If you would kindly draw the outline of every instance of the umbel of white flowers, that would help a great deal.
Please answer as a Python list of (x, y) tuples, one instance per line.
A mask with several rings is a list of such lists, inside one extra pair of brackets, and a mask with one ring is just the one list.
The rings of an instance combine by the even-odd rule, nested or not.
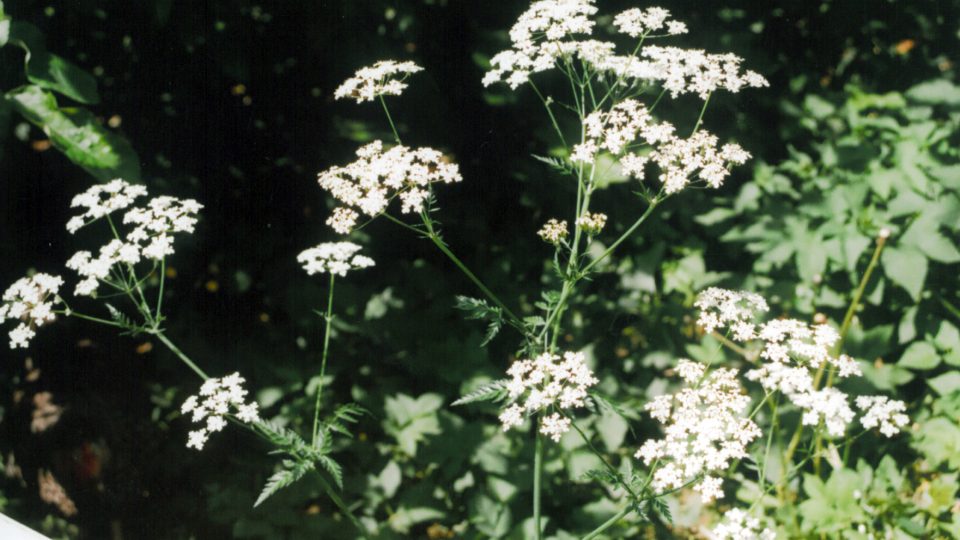
[(187, 447), (201, 450), (207, 441), (211, 433), (221, 431), (227, 424), (227, 416), (231, 415), (241, 422), (250, 423), (259, 421), (258, 405), (255, 401), (245, 402), (245, 397), (248, 392), (241, 385), (246, 381), (237, 372), (222, 378), (211, 378), (206, 380), (201, 387), (198, 395), (193, 395), (187, 398), (181, 407), (181, 414), (192, 413), (193, 423), (200, 423), (204, 426), (189, 433)]
[(511, 404), (501, 412), (499, 418), (505, 431), (521, 424), (526, 416), (542, 411), (553, 410), (550, 414), (543, 415), (539, 428), (540, 432), (556, 442), (570, 429), (570, 420), (560, 411), (584, 406), (588, 388), (599, 382), (586, 364), (584, 354), (577, 352), (564, 352), (562, 357), (551, 353), (544, 353), (531, 360), (516, 360), (506, 373), (511, 376), (507, 387)]
[[(699, 295), (695, 305), (702, 310), (698, 322), (707, 332), (725, 329), (729, 331), (733, 340), (747, 344), (759, 343), (761, 364), (746, 373), (746, 378), (758, 382), (769, 392), (779, 391), (803, 411), (802, 422), (806, 425), (816, 425), (823, 422), (829, 435), (837, 437), (843, 435), (855, 415), (849, 403), (848, 395), (836, 387), (814, 388), (815, 372), (825, 366), (835, 370), (840, 379), (862, 375), (859, 365), (852, 357), (843, 354), (834, 355), (832, 351), (840, 337), (835, 329), (825, 324), (811, 325), (795, 319), (778, 319), (758, 324), (755, 320), (757, 313), (768, 311), (767, 303), (755, 293), (709, 288)], [(891, 437), (910, 421), (903, 412), (907, 408), (903, 402), (889, 399), (884, 396), (860, 396), (856, 398), (857, 407), (866, 412), (861, 418), (862, 425), (868, 430), (878, 426), (882, 434)]]
[(64, 281), (59, 277), (43, 273), (38, 273), (32, 276), (19, 279), (4, 292), (0, 306), (0, 324), (7, 320), (20, 321), (18, 325), (9, 332), (10, 348), (27, 348), (30, 341), (36, 334), (35, 329), (54, 320), (55, 316), (53, 312), (59, 290)]
[[(123, 217), (122, 224), (128, 226), (125, 236), (111, 219), (110, 224), (115, 237), (99, 249), (96, 257), (90, 251), (77, 251), (64, 265), (77, 272), (82, 279), (76, 285), (74, 294), (78, 296), (94, 296), (101, 283), (113, 280), (112, 271), (119, 265), (127, 265), (121, 274), (143, 260), (159, 261), (174, 253), (173, 245), (174, 233), (193, 233), (201, 206), (196, 200), (159, 196), (148, 201), (145, 206), (130, 208)], [(10, 320), (21, 321), (9, 334), (11, 348), (26, 348), (39, 327), (55, 320), (54, 307), (62, 302), (57, 295), (64, 282), (61, 276), (39, 273), (31, 277), (22, 278), (5, 290), (0, 307), (0, 323)], [(101, 219), (109, 220), (112, 213), (131, 207), (138, 198), (147, 196), (147, 189), (142, 186), (130, 184), (121, 179), (116, 179), (101, 185), (95, 185), (72, 199), (71, 207), (83, 209), (80, 214), (69, 219), (66, 228), (72, 234)]]
[[(102, 282), (110, 277), (111, 269), (118, 264), (134, 265), (143, 260), (159, 261), (174, 253), (172, 236), (177, 233), (193, 233), (197, 222), (196, 214), (204, 207), (193, 199), (180, 199), (168, 196), (160, 196), (149, 200), (145, 206), (132, 208), (124, 214), (123, 224), (131, 226), (125, 237), (119, 237), (119, 229), (114, 229), (116, 236), (100, 249), (96, 257), (89, 251), (78, 251), (66, 262), (66, 267), (76, 271), (83, 279), (76, 285), (75, 294), (79, 296), (93, 296)], [(95, 186), (74, 198), (72, 205), (86, 208), (84, 213), (71, 219), (67, 227), (71, 233), (101, 218), (108, 218), (111, 213), (131, 206), (137, 198), (148, 195), (145, 187), (131, 185), (118, 178), (102, 186)]]
[(319, 174), (318, 179), (321, 188), (329, 192), (342, 206), (336, 208), (326, 223), (339, 233), (346, 234), (353, 229), (361, 213), (374, 217), (384, 211), (395, 195), (401, 199), (401, 213), (421, 212), (429, 193), (429, 184), (461, 182), (462, 178), (457, 165), (446, 161), (442, 153), (435, 149), (424, 147), (412, 149), (400, 144), (385, 150), (382, 141), (375, 141), (356, 150), (357, 160), (343, 167), (335, 166)]
[(371, 267), (375, 264), (371, 258), (358, 254), (362, 246), (349, 242), (331, 242), (329, 243), (322, 243), (312, 248), (305, 250), (298, 255), (297, 259), (309, 275), (320, 273), (328, 273), (334, 275), (345, 276), (349, 270), (359, 269)]

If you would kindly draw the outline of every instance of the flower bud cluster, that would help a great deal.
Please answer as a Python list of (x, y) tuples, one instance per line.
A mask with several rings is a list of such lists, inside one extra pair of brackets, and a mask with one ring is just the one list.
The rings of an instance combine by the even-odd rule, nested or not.
[(115, 211), (126, 208), (133, 204), (136, 199), (147, 195), (147, 190), (144, 186), (130, 184), (121, 179), (115, 179), (105, 184), (93, 186), (83, 193), (76, 195), (71, 202), (71, 207), (75, 208), (80, 207), (85, 208), (84, 213), (72, 217), (67, 224), (67, 230), (72, 234), (82, 227)]
[(776, 533), (768, 528), (761, 528), (760, 520), (739, 509), (734, 508), (724, 513), (724, 520), (712, 530), (707, 536), (710, 540), (776, 540)]
[(549, 219), (537, 233), (540, 238), (546, 242), (557, 245), (569, 235), (567, 221), (559, 221), (556, 219)]
[(640, 37), (665, 28), (667, 35), (675, 35), (684, 34), (688, 31), (685, 23), (670, 19), (670, 12), (664, 8), (656, 7), (651, 7), (645, 10), (637, 8), (632, 8), (618, 14), (613, 21), (614, 26), (622, 33), (634, 38)]

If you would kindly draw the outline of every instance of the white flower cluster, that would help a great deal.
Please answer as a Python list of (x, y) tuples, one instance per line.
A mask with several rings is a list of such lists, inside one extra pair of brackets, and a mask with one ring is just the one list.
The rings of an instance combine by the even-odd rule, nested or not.
[(496, 54), (490, 61), (492, 69), (483, 77), (483, 84), (487, 86), (502, 81), (508, 83), (513, 90), (528, 81), (531, 74), (551, 69), (558, 57), (564, 55), (564, 38), (574, 34), (590, 34), (595, 23), (590, 17), (598, 11), (591, 0), (540, 0), (533, 3), (528, 10), (521, 15), (510, 31), (512, 48)]
[(748, 340), (755, 337), (753, 320), (756, 314), (769, 311), (767, 303), (763, 297), (755, 293), (744, 291), (733, 291), (715, 287), (711, 287), (701, 292), (698, 296), (694, 304), (701, 312), (697, 322), (706, 333), (711, 333), (719, 327), (729, 327), (738, 340)]
[(858, 408), (865, 412), (861, 417), (861, 424), (868, 430), (878, 426), (881, 433), (887, 437), (891, 437), (898, 433), (901, 429), (909, 423), (909, 417), (905, 414), (906, 408), (905, 403), (899, 400), (892, 400), (885, 396), (858, 396), (855, 401)]
[(659, 396), (645, 406), (651, 416), (666, 426), (664, 439), (646, 441), (634, 456), (649, 466), (656, 461), (661, 464), (653, 473), (652, 486), (658, 492), (681, 487), (694, 478), (704, 475), (694, 487), (706, 504), (722, 496), (722, 480), (709, 473), (727, 469), (732, 461), (746, 457), (748, 445), (761, 435), (759, 427), (750, 419), (743, 416), (751, 399), (744, 393), (734, 369), (719, 369), (705, 374), (705, 366), (688, 360), (680, 360), (676, 372), (688, 385), (675, 394)]
[(408, 85), (403, 82), (408, 76), (424, 69), (411, 61), (399, 62), (387, 60), (377, 62), (371, 66), (360, 68), (353, 77), (349, 78), (336, 89), (334, 95), (335, 99), (350, 98), (359, 103), (373, 100), (377, 97), (384, 95), (400, 95)]
[(592, 236), (599, 234), (605, 226), (607, 221), (607, 216), (602, 213), (592, 213), (588, 212), (577, 219), (576, 224), (585, 232), (589, 235)]
[(721, 54), (709, 54), (702, 50), (669, 47), (649, 46), (640, 51), (642, 57), (649, 59), (650, 63), (646, 70), (656, 74), (655, 78), (662, 81), (665, 89), (669, 91), (673, 97), (688, 93), (696, 93), (704, 100), (715, 90), (722, 89), (735, 93), (745, 87), (769, 87), (768, 81), (757, 73), (749, 70), (741, 73), (742, 58), (731, 53)]
[(332, 242), (319, 244), (315, 247), (305, 250), (298, 255), (297, 260), (310, 276), (319, 273), (329, 273), (334, 275), (345, 276), (348, 270), (360, 269), (374, 266), (374, 261), (368, 257), (357, 254), (362, 246), (349, 242)]
[[(661, 170), (660, 179), (667, 193), (676, 193), (691, 183), (695, 175), (712, 188), (719, 188), (727, 176), (731, 165), (745, 163), (751, 155), (736, 143), (728, 143), (719, 148), (717, 137), (704, 130), (700, 130), (687, 139), (673, 137), (655, 147), (654, 151), (649, 154), (649, 159), (656, 163)], [(631, 169), (626, 173), (631, 174)]]
[(259, 421), (258, 404), (254, 402), (246, 403), (245, 398), (248, 392), (241, 385), (246, 381), (237, 372), (222, 378), (207, 379), (201, 387), (198, 395), (189, 396), (181, 407), (181, 414), (192, 413), (192, 420), (196, 423), (204, 423), (204, 427), (189, 433), (187, 447), (201, 450), (207, 441), (211, 433), (221, 431), (227, 424), (226, 416), (232, 414), (241, 422), (248, 423)]
[(14, 283), (4, 292), (0, 306), (0, 324), (6, 320), (21, 321), (16, 327), (9, 332), (10, 348), (27, 348), (31, 339), (35, 336), (35, 329), (56, 319), (52, 309), (57, 301), (57, 295), (64, 281), (59, 277), (43, 273), (38, 273), (30, 277), (21, 278)]
[[(193, 199), (184, 200), (166, 196), (160, 196), (150, 200), (146, 206), (132, 208), (124, 216), (123, 223), (132, 227), (123, 239), (115, 238), (101, 248), (96, 258), (90, 251), (78, 251), (66, 262), (66, 267), (76, 271), (83, 279), (77, 284), (74, 295), (91, 296), (98, 290), (100, 282), (108, 278), (114, 265), (121, 263), (133, 266), (143, 259), (160, 260), (174, 253), (172, 235), (178, 233), (193, 233), (197, 221), (196, 214), (204, 207)], [(99, 197), (103, 186), (95, 186), (80, 196), (84, 200), (91, 201)], [(109, 210), (122, 208), (119, 202), (97, 208), (95, 214), (106, 215)], [(132, 189), (139, 186), (129, 186), (122, 197), (128, 206), (132, 200), (129, 196)], [(136, 196), (146, 195), (146, 189), (135, 189)]]
[(667, 122), (656, 123), (644, 105), (634, 99), (627, 99), (612, 107), (610, 111), (597, 111), (584, 118), (584, 141), (574, 146), (571, 153), (571, 161), (589, 163), (593, 161), (600, 150), (606, 150), (619, 157), (638, 137), (654, 149), (646, 157), (630, 152), (624, 154), (619, 161), (624, 173), (642, 181), (646, 164), (652, 160), (660, 169), (660, 179), (667, 193), (677, 193), (697, 177), (713, 188), (719, 188), (727, 176), (731, 165), (745, 163), (751, 155), (736, 144), (730, 143), (718, 147), (718, 138), (702, 129), (685, 140), (676, 136), (674, 126)]
[(673, 138), (674, 126), (668, 123), (654, 123), (648, 110), (642, 103), (633, 99), (627, 99), (612, 107), (609, 111), (597, 111), (584, 118), (584, 141), (572, 148), (571, 161), (591, 163), (599, 151), (604, 148), (615, 155), (620, 155), (628, 145), (636, 139), (638, 134), (650, 145), (668, 141)]
[[(834, 355), (833, 349), (841, 337), (835, 329), (825, 324), (811, 325), (795, 319), (779, 319), (757, 324), (754, 320), (757, 313), (768, 311), (767, 302), (754, 293), (711, 288), (700, 293), (695, 304), (702, 311), (697, 322), (708, 332), (725, 328), (730, 330), (733, 339), (742, 342), (759, 341), (762, 347), (758, 356), (765, 361), (745, 374), (748, 379), (759, 382), (766, 391), (779, 391), (803, 411), (802, 419), (803, 425), (817, 425), (822, 422), (831, 436), (841, 436), (856, 415), (850, 406), (848, 395), (834, 387), (815, 388), (815, 373), (825, 367), (835, 369), (838, 377), (845, 378), (862, 374), (858, 363), (848, 355)], [(879, 425), (884, 435), (891, 436), (909, 421), (902, 413), (906, 406), (900, 401), (887, 401), (881, 395), (869, 399), (857, 398), (857, 405), (868, 413), (860, 420), (868, 429)]]
[(333, 215), (325, 222), (341, 234), (350, 233), (361, 213), (374, 216), (385, 210), (391, 199), (396, 195), (401, 199), (403, 213), (417, 212), (423, 209), (424, 203), (429, 195), (428, 186), (436, 182), (449, 183), (462, 181), (458, 165), (445, 161), (442, 153), (431, 148), (424, 147), (413, 149), (399, 145), (384, 151), (382, 141), (374, 141), (357, 150), (357, 160), (344, 167), (335, 166), (319, 174), (319, 185), (343, 205), (335, 209)]
[(145, 186), (130, 184), (121, 179), (115, 179), (105, 184), (96, 185), (84, 192), (75, 196), (70, 204), (72, 208), (82, 207), (86, 209), (82, 214), (72, 217), (68, 222), (65, 228), (72, 234), (84, 226), (117, 210), (123, 209), (133, 204), (136, 198), (148, 195)]
[(652, 32), (662, 30), (665, 26), (667, 35), (676, 35), (688, 33), (687, 27), (685, 23), (670, 19), (670, 12), (664, 8), (652, 7), (645, 10), (634, 8), (629, 9), (614, 17), (613, 24), (620, 32), (635, 38), (647, 35)]
[[(648, 46), (640, 50), (640, 57), (615, 55), (615, 44), (590, 39), (576, 40), (570, 37), (576, 34), (591, 34), (595, 24), (591, 17), (597, 10), (592, 0), (541, 0), (532, 4), (520, 17), (510, 32), (512, 47), (495, 55), (491, 60), (491, 69), (482, 80), (485, 87), (497, 82), (505, 82), (513, 89), (529, 81), (532, 74), (548, 70), (558, 64), (578, 57), (596, 72), (613, 75), (618, 83), (630, 85), (637, 81), (660, 81), (672, 96), (694, 92), (704, 99), (712, 92), (722, 88), (735, 93), (745, 87), (765, 87), (769, 83), (760, 75), (752, 71), (741, 72), (742, 58), (732, 54), (709, 54), (702, 50), (687, 50), (674, 47)], [(688, 33), (686, 24), (672, 19), (668, 10), (656, 6), (643, 10), (636, 8), (626, 10), (614, 17), (613, 24), (620, 32), (635, 38), (643, 38), (657, 31), (664, 31), (658, 37)]]
[(767, 528), (761, 528), (760, 520), (739, 509), (732, 509), (725, 512), (723, 521), (712, 530), (707, 536), (711, 540), (775, 540), (776, 536), (775, 532)]
[[(507, 388), (512, 405), (502, 411), (500, 418), (504, 431), (521, 424), (525, 416), (551, 407), (566, 409), (584, 406), (588, 388), (598, 383), (593, 373), (585, 363), (584, 353), (566, 352), (561, 356), (544, 353), (532, 360), (519, 360), (514, 362), (507, 372), (511, 379)], [(570, 426), (570, 420), (555, 410), (553, 413), (542, 418), (540, 432), (557, 442)]]
[(568, 225), (566, 221), (559, 221), (556, 219), (549, 219), (537, 233), (540, 238), (546, 242), (556, 245), (568, 236)]

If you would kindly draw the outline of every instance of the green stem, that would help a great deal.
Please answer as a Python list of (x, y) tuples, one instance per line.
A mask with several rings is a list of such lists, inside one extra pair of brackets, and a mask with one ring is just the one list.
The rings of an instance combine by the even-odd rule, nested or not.
[(651, 199), (647, 208), (641, 216), (616, 240), (598, 257), (586, 266), (580, 274), (586, 275), (590, 270), (605, 259), (641, 225), (646, 221), (661, 201), (658, 197)]
[(625, 480), (623, 480), (618, 470), (611, 464), (604, 457), (596, 448), (586, 435), (576, 424), (571, 417), (564, 414), (565, 417), (570, 420), (572, 426), (580, 436), (590, 450), (595, 454), (618, 482), (629, 494), (632, 498), (636, 499), (637, 495)]
[(332, 308), (334, 295), (335, 275), (330, 273), (329, 289), (328, 296), (327, 308), (325, 316), (325, 326), (320, 376), (316, 392), (314, 422), (313, 420), (312, 440), (311, 445), (315, 447), (319, 430), (319, 414), (321, 406), (321, 396), (324, 382), (325, 372), (328, 356), (332, 319), (333, 321)]
[(562, 143), (565, 148), (568, 148), (568, 145), (549, 104), (547, 100), (532, 80), (529, 80), (529, 83), (543, 104), (548, 114), (554, 128)]
[(364, 539), (368, 538), (366, 530), (350, 509), (327, 481), (318, 470), (318, 475), (322, 488), (327, 495), (354, 526), (360, 534), (360, 537)]
[(398, 132), (385, 101), (382, 95), (380, 95), (379, 100), (382, 106), (387, 118), (394, 136), (395, 140), (398, 145), (402, 144), (401, 139)]
[(613, 526), (622, 519), (634, 511), (634, 506), (630, 505), (622, 509), (616, 514), (591, 532), (584, 536), (582, 540), (589, 540), (595, 538), (606, 530)]
[(156, 329), (152, 329), (149, 333), (155, 336), (186, 365), (200, 377), (205, 380), (210, 377), (172, 342), (165, 335), (162, 330)]
[(702, 124), (703, 119), (712, 94), (708, 94), (705, 100), (700, 112), (696, 123), (691, 133), (691, 137), (697, 132), (699, 128)]
[(467, 267), (446, 245), (444, 241), (432, 230), (432, 225), (426, 225), (431, 229), (426, 235), (437, 247), (442, 252), (492, 301), (511, 319), (522, 328), (522, 321)]
[(534, 461), (533, 494), (533, 515), (535, 530), (535, 540), (541, 540), (542, 536), (541, 519), (541, 490), (543, 449), (542, 436), (539, 429), (539, 426), (535, 426), (536, 435)]
[(166, 272), (165, 261), (165, 257), (161, 260), (160, 271), (159, 286), (159, 290), (157, 298), (157, 303), (154, 320), (159, 321), (161, 317), (161, 308), (163, 300), (164, 294), (164, 289)]
[(79, 313), (71, 310), (69, 309), (61, 311), (57, 310), (53, 312), (66, 316), (70, 316), (98, 323), (125, 329), (126, 327), (114, 321), (104, 319)]

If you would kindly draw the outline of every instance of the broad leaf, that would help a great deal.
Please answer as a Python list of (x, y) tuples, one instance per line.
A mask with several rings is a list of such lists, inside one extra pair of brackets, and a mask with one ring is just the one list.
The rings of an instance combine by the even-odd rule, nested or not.
[(922, 291), (928, 268), (927, 258), (921, 253), (911, 248), (900, 248), (888, 247), (883, 251), (882, 260), (884, 271), (888, 278), (905, 289), (914, 300), (918, 299)]
[(124, 138), (110, 132), (97, 123), (91, 113), (85, 109), (59, 108), (55, 96), (35, 85), (28, 85), (9, 92), (7, 96), (16, 108), (26, 119), (40, 128), (49, 136), (52, 143), (72, 161), (100, 180), (107, 180), (119, 177), (136, 183), (140, 178), (140, 168), (138, 159), (131, 146)]
[(32, 25), (18, 21), (9, 26), (9, 39), (25, 50), (26, 75), (31, 82), (43, 88), (55, 91), (78, 102), (86, 104), (96, 104), (100, 102), (96, 80), (92, 75), (60, 56), (47, 52), (43, 43), (43, 35)]
[(914, 342), (909, 346), (901, 357), (898, 363), (900, 367), (908, 368), (918, 370), (929, 370), (937, 367), (940, 363), (941, 359), (935, 348), (927, 342)]

